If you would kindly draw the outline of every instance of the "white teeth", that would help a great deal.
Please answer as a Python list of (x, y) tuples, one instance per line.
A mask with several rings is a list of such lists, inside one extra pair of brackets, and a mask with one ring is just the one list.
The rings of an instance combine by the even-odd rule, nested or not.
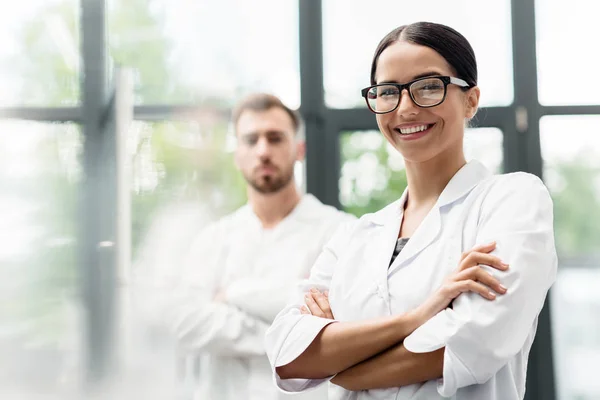
[(428, 125), (419, 125), (421, 126), (416, 126), (405, 128), (400, 128), (401, 135), (402, 134), (410, 134), (420, 132), (426, 130), (428, 127)]

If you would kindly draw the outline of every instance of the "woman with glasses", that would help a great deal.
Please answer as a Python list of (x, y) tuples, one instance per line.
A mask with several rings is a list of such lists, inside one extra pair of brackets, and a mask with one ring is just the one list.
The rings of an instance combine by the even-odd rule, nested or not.
[(469, 42), (459, 33), (444, 25), (421, 22), (397, 28), (384, 37), (376, 49), (371, 68), (371, 85), (361, 91), (370, 110), (375, 114), (380, 131), (405, 160), (408, 187), (400, 199), (381, 210), (341, 227), (313, 266), (311, 274), (299, 298), (279, 314), (266, 335), (266, 346), (277, 384), (284, 392), (306, 391), (330, 380), (329, 399), (405, 399), (516, 400), (524, 397), (527, 362), (537, 325), (537, 318), (556, 275), (557, 262), (553, 232), (552, 201), (543, 183), (535, 176), (524, 173), (493, 175), (478, 161), (466, 162), (463, 150), (465, 127), (477, 111), (480, 93), (475, 56)]

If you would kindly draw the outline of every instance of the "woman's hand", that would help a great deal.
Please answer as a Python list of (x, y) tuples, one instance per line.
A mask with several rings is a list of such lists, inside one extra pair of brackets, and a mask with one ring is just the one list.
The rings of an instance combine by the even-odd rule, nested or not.
[[(496, 298), (496, 293), (502, 295), (508, 290), (494, 277), (481, 266), (486, 265), (504, 271), (508, 269), (508, 264), (503, 263), (499, 258), (489, 254), (496, 248), (496, 242), (489, 244), (478, 246), (462, 254), (460, 263), (456, 271), (447, 278), (438, 290), (421, 305), (415, 311), (423, 323), (447, 307), (456, 297), (465, 292), (474, 292), (491, 301)], [(334, 319), (328, 298), (328, 292), (321, 293), (318, 289), (313, 289), (305, 295), (306, 305), (301, 308), (301, 314), (312, 315), (323, 318)]]
[(307, 315), (311, 315), (323, 318), (330, 319), (334, 319), (334, 317), (329, 303), (328, 296), (328, 292), (326, 291), (322, 293), (316, 289), (311, 289), (311, 291), (305, 294), (305, 301), (306, 305), (301, 308), (301, 313)]
[(496, 247), (496, 242), (492, 243), (475, 247), (471, 250), (462, 254), (460, 263), (457, 270), (447, 278), (438, 290), (432, 295), (421, 305), (414, 311), (423, 319), (423, 323), (444, 309), (457, 297), (462, 293), (467, 292), (474, 292), (491, 301), (496, 299), (496, 293), (501, 295), (506, 293), (507, 289), (501, 285), (499, 281), (481, 266), (489, 266), (501, 271), (508, 270), (508, 264), (503, 263), (499, 258), (490, 254)]

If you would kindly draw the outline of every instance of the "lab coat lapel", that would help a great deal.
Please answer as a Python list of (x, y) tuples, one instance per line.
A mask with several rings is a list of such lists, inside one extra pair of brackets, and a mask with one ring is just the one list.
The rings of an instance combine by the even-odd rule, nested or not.
[(390, 276), (407, 262), (415, 257), (430, 245), (438, 238), (442, 231), (442, 227), (441, 208), (454, 202), (465, 195), (480, 182), (490, 175), (489, 171), (480, 163), (476, 161), (471, 161), (461, 168), (454, 176), (440, 195), (436, 203), (417, 229), (404, 248), (390, 267), (388, 273)]
[(437, 238), (441, 231), (441, 218), (437, 204), (436, 204), (428, 214), (417, 229), (414, 234), (407, 243), (388, 270), (388, 276), (392, 275), (397, 270), (406, 262), (413, 258), (426, 248)]
[(368, 261), (372, 268), (376, 277), (376, 290), (382, 298), (388, 301), (388, 285), (387, 281), (388, 277), (388, 269), (390, 262), (396, 243), (402, 219), (402, 212), (407, 194), (406, 189), (401, 198), (383, 209), (373, 214), (367, 215), (366, 218), (374, 225), (367, 241), (373, 244), (367, 247), (368, 254), (365, 254), (364, 259)]
[(395, 212), (390, 219), (384, 225), (379, 226), (374, 234), (373, 242), (377, 244), (373, 248), (373, 254), (368, 257), (372, 257), (373, 265), (377, 270), (377, 288), (380, 295), (387, 300), (388, 284), (388, 271), (400, 228), (402, 215)]

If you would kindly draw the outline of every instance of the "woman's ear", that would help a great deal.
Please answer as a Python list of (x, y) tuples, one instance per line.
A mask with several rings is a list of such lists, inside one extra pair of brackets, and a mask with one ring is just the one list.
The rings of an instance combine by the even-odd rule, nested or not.
[(475, 115), (478, 109), (479, 102), (480, 96), (480, 90), (478, 86), (476, 86), (468, 90), (465, 94), (466, 96), (465, 119), (471, 120)]

